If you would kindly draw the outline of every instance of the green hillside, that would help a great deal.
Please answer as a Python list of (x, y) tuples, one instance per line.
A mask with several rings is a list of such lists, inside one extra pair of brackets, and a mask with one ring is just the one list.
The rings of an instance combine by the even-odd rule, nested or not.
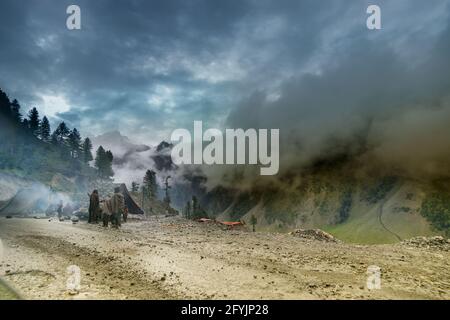
[[(258, 219), (257, 230), (262, 231), (274, 231), (285, 232), (300, 228), (306, 229), (320, 228), (347, 242), (362, 243), (392, 243), (417, 236), (427, 236), (444, 234), (449, 231), (450, 197), (448, 191), (442, 188), (442, 182), (438, 185), (429, 181), (421, 181), (390, 175), (364, 175), (348, 169), (357, 167), (349, 165), (341, 165), (303, 174), (300, 179), (290, 181), (283, 187), (264, 186), (264, 192), (259, 189), (237, 192), (234, 197), (222, 211), (215, 215), (221, 220), (243, 220), (249, 223), (251, 215)], [(210, 206), (217, 209), (214, 202)]]

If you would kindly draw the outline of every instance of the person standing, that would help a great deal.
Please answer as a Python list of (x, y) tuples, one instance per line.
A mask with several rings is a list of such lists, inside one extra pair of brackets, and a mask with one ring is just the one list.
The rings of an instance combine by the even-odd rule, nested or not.
[(103, 227), (107, 228), (111, 219), (111, 211), (112, 213), (111, 205), (111, 201), (112, 200), (108, 199), (101, 202), (101, 207), (102, 215)]
[(61, 200), (57, 208), (57, 215), (59, 220), (63, 219), (62, 218), (63, 208), (63, 201)]
[(125, 204), (124, 197), (120, 192), (120, 188), (116, 187), (114, 191), (115, 192), (111, 199), (112, 221), (113, 227), (117, 228), (121, 226), (121, 216), (123, 215), (125, 208)]
[(90, 196), (89, 212), (89, 216), (88, 223), (98, 223), (98, 219), (100, 207), (100, 203), (99, 199), (98, 190), (94, 190)]

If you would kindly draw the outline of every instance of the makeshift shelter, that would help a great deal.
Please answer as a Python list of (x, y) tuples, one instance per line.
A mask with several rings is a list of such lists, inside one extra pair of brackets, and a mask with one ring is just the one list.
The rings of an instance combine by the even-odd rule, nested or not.
[(50, 202), (49, 197), (49, 193), (43, 192), (41, 187), (37, 186), (30, 186), (32, 187), (23, 188), (18, 191), (16, 195), (11, 198), (10, 200), (6, 201), (0, 209), (0, 215), (27, 215), (35, 213), (43, 213), (47, 208)]
[[(0, 208), (0, 215), (29, 215), (37, 213), (46, 213), (51, 207), (52, 214), (56, 209), (57, 205), (62, 199), (64, 204), (64, 216), (70, 216), (77, 207), (73, 207), (73, 203), (55, 193), (50, 192), (48, 189), (40, 185), (33, 185), (28, 187), (20, 189), (17, 194), (7, 201), (3, 202)], [(129, 193), (125, 184), (119, 185), (120, 191), (124, 196), (125, 204), (130, 214), (138, 214), (143, 215), (144, 211), (139, 207)]]
[(125, 206), (127, 207), (129, 213), (132, 214), (139, 214), (143, 216), (144, 212), (140, 207), (134, 200), (130, 194), (125, 184), (121, 184), (119, 187), (121, 192), (124, 197), (125, 202)]

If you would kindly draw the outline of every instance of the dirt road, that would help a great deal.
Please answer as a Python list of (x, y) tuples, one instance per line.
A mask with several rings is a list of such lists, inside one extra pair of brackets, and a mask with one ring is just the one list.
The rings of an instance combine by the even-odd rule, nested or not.
[[(287, 234), (253, 233), (243, 230), (224, 230), (218, 226), (186, 221), (180, 218), (162, 218), (124, 224), (121, 230), (106, 230), (98, 225), (31, 219), (2, 219), (0, 221), (0, 237), (4, 245), (4, 256), (0, 268), (0, 276), (16, 288), (23, 297), (29, 299), (197, 299), (437, 299), (450, 299), (450, 252), (441, 250), (414, 248), (403, 245), (382, 245), (362, 246), (303, 239)], [(81, 290), (74, 294), (67, 291), (66, 283), (68, 278), (67, 267), (77, 265), (81, 271)], [(374, 264), (381, 268), (381, 290), (366, 289), (367, 267)]]

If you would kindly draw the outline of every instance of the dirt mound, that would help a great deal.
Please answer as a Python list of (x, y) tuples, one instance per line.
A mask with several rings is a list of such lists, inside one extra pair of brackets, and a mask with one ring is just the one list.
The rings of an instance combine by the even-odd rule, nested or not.
[(440, 236), (436, 236), (432, 237), (415, 237), (401, 242), (401, 245), (409, 246), (410, 247), (430, 249), (435, 249), (445, 251), (450, 251), (450, 239), (445, 239), (444, 237)]
[(339, 240), (334, 237), (330, 234), (319, 229), (298, 229), (296, 230), (290, 233), (290, 234), (296, 237), (307, 239), (314, 240), (329, 242), (339, 242)]

